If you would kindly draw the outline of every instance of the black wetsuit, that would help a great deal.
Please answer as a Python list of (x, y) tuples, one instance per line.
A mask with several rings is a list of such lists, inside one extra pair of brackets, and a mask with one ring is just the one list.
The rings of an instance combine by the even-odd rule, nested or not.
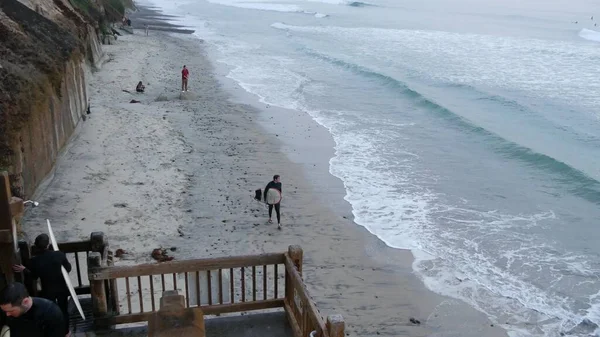
[(56, 304), (44, 298), (32, 297), (33, 305), (27, 312), (18, 317), (7, 317), (7, 324), (10, 329), (10, 335), (13, 337), (64, 337), (66, 334), (64, 321), (62, 312)]
[(69, 291), (62, 274), (61, 266), (64, 266), (67, 272), (71, 272), (71, 265), (68, 261), (65, 254), (59, 251), (55, 251), (45, 250), (38, 255), (32, 258), (30, 263), (27, 269), (33, 278), (40, 278), (42, 288), (41, 297), (45, 298), (57, 304), (64, 315), (64, 322), (67, 333), (69, 330), (69, 322), (68, 303)]
[[(282, 185), (280, 182), (270, 181), (265, 188), (264, 193), (265, 202), (267, 199), (267, 193), (270, 188), (272, 188), (276, 189), (280, 192), (282, 192)], [(278, 225), (280, 222), (280, 202), (277, 203), (273, 205), (269, 204), (269, 218), (273, 217), (272, 216), (272, 212), (273, 208), (275, 208), (277, 219)]]

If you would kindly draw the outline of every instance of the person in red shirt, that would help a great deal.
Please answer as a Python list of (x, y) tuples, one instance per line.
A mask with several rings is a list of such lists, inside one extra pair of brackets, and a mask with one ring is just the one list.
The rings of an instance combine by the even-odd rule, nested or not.
[(186, 66), (187, 65), (184, 65), (182, 71), (182, 92), (187, 92), (188, 90), (188, 83), (189, 71)]

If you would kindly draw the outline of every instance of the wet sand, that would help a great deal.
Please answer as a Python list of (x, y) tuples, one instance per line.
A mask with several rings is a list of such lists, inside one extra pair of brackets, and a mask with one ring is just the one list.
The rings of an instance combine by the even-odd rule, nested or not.
[[(86, 239), (92, 231), (103, 231), (108, 235), (112, 249), (123, 248), (128, 252), (117, 264), (151, 263), (150, 251), (156, 247), (176, 247), (170, 254), (179, 259), (285, 251), (290, 244), (300, 244), (304, 250), (304, 277), (312, 296), (323, 315), (338, 313), (344, 316), (348, 336), (506, 336), (504, 330), (493, 326), (485, 316), (460, 301), (436, 295), (424, 287), (410, 267), (413, 261), (411, 252), (390, 248), (353, 221), (350, 205), (344, 201), (343, 183), (328, 173), (328, 160), (333, 154), (333, 142), (329, 134), (308, 117), (299, 113), (265, 106), (221, 77), (224, 69), (215, 69), (206, 57), (203, 43), (192, 36), (153, 31), (147, 36), (137, 29), (134, 35), (122, 35), (114, 45), (104, 46), (110, 60), (90, 80), (91, 113), (58, 161), (53, 174), (35, 196), (41, 205), (27, 213), (24, 229), (32, 237), (45, 231), (45, 218), (52, 219), (59, 241)], [(265, 205), (253, 200), (254, 190), (265, 186), (274, 174), (281, 174), (283, 183), (282, 230), (268, 223)], [(180, 69), (184, 63), (190, 68), (189, 92), (182, 97), (180, 90)], [(140, 79), (146, 86), (146, 93), (135, 94), (135, 86)], [(410, 317), (419, 320), (421, 325), (410, 323)], [(128, 103), (133, 99), (141, 103)]]

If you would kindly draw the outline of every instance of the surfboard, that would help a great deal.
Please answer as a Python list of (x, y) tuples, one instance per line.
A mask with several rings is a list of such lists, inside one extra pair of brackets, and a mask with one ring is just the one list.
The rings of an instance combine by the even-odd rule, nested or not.
[(4, 325), (0, 331), (0, 337), (10, 337), (10, 328), (6, 325)]
[[(82, 308), (76, 293), (71, 281), (68, 273), (62, 265), (61, 268), (62, 274), (71, 296), (83, 320), (85, 320), (85, 316), (83, 312)], [(54, 250), (58, 252), (58, 246), (49, 220), (47, 218), (47, 223), (51, 244)]]
[(266, 203), (272, 205), (276, 204), (280, 202), (282, 198), (281, 192), (278, 190), (274, 188), (270, 188), (267, 192), (265, 199)]

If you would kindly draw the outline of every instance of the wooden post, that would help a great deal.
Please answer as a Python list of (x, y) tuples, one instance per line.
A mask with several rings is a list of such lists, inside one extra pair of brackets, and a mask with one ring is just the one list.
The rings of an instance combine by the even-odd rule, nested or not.
[(183, 295), (179, 295), (177, 290), (170, 290), (168, 291), (164, 291), (160, 300), (160, 310), (164, 310), (172, 308), (185, 308), (185, 299)]
[[(108, 313), (107, 302), (104, 284), (104, 280), (90, 280), (90, 289), (92, 300), (92, 310), (94, 318), (104, 318)], [(93, 269), (101, 267), (101, 254), (98, 252), (93, 252), (89, 254), (88, 261), (88, 275), (91, 275), (93, 273)]]
[[(290, 308), (291, 312), (288, 313), (289, 317), (297, 317), (296, 315), (299, 309), (297, 306), (295, 299), (297, 289), (294, 289), (293, 283), (289, 274), (288, 268), (286, 268), (285, 279), (285, 300)], [(302, 265), (303, 251), (301, 247), (297, 245), (290, 245), (288, 248), (288, 255), (297, 271), (301, 277), (302, 269)], [(301, 331), (303, 328), (301, 322), (297, 322)]]
[[(118, 315), (120, 312), (118, 295), (118, 291), (116, 279), (111, 279), (108, 283), (108, 290), (107, 294), (110, 306), (110, 310), (113, 315)], [(114, 266), (113, 253), (109, 249), (107, 257), (107, 266)]]
[(303, 251), (300, 246), (296, 245), (292, 245), (288, 247), (288, 254), (290, 258), (293, 262), (300, 275), (302, 275), (303, 252)]
[[(0, 269), (4, 275), (4, 279), (6, 283), (14, 282), (15, 278), (12, 268), (12, 265), (18, 261), (16, 254), (15, 244), (16, 240), (15, 235), (16, 228), (15, 226), (11, 209), (11, 197), (9, 177), (7, 172), (2, 172), (0, 176)], [(5, 284), (1, 284), (2, 288)]]
[[(108, 240), (105, 237), (103, 232), (92, 232), (90, 236), (90, 240), (91, 250), (93, 252), (98, 252), (102, 254), (104, 251), (105, 246), (108, 244)], [(106, 258), (103, 255), (102, 258)]]
[(345, 333), (344, 332), (345, 328), (345, 324), (342, 316), (338, 314), (334, 315), (331, 315), (327, 317), (327, 319), (326, 326), (329, 337), (345, 337)]
[(185, 308), (185, 301), (184, 296), (178, 294), (176, 290), (163, 292), (160, 302), (160, 310), (149, 317), (148, 323), (148, 337), (170, 337), (174, 336), (183, 337), (205, 337), (205, 332), (204, 315), (202, 311), (199, 307), (191, 308)]

